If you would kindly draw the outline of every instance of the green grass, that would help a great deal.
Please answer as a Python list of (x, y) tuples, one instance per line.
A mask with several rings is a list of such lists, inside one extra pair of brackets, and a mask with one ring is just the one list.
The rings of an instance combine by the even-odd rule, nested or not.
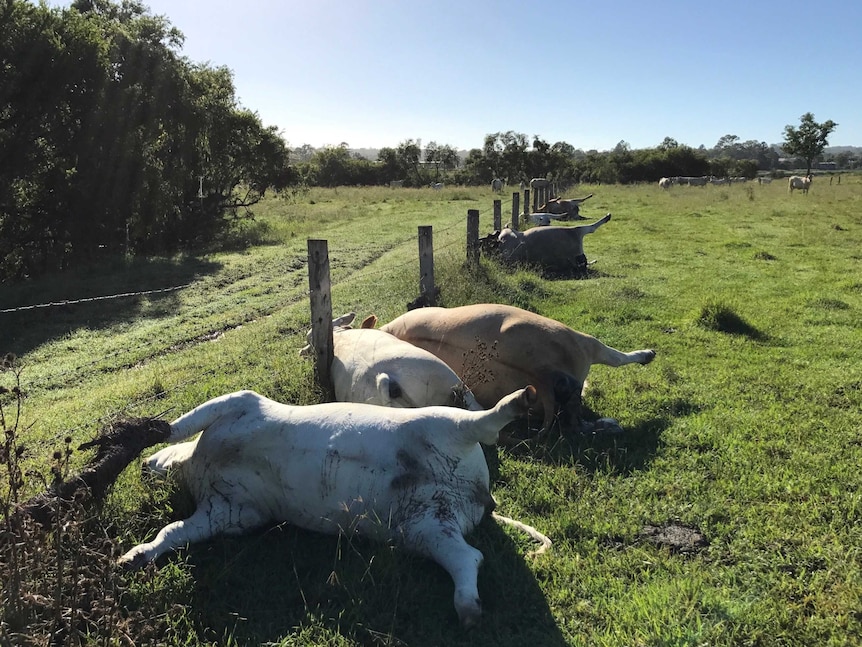
[[(625, 434), (557, 439), (545, 446), (488, 452), (501, 512), (534, 525), (555, 540), (550, 554), (529, 558), (530, 543), (515, 531), (484, 522), (469, 539), (487, 557), (479, 581), (485, 612), (481, 626), (465, 636), (456, 625), (450, 578), (433, 563), (386, 547), (282, 527), (239, 538), (224, 538), (192, 547), (158, 569), (132, 575), (133, 604), (152, 604), (170, 619), (169, 644), (391, 645), (842, 645), (862, 643), (862, 314), (862, 180), (846, 175), (840, 187), (816, 182), (808, 196), (788, 195), (786, 185), (713, 187), (589, 186), (576, 191), (596, 193), (581, 211), (590, 221), (612, 211), (612, 221), (584, 241), (593, 270), (588, 279), (547, 281), (530, 271), (507, 272), (484, 259), (477, 271), (464, 269), (465, 211), (480, 209), (482, 234), (490, 231), (493, 197), (489, 190), (316, 189), (294, 201), (270, 198), (231, 250), (196, 258), (149, 259), (0, 289), (2, 307), (186, 285), (178, 291), (0, 315), (0, 349), (22, 357), (28, 466), (45, 468), (54, 447), (69, 433), (76, 443), (88, 439), (114, 414), (175, 416), (213, 396), (246, 387), (298, 405), (317, 401), (309, 364), (298, 357), (309, 318), (304, 248), (309, 237), (329, 240), (335, 313), (377, 314), (383, 323), (400, 314), (418, 292), (417, 225), (433, 224), (437, 281), (444, 305), (497, 301), (535, 310), (624, 350), (655, 347), (658, 358), (647, 367), (593, 368), (585, 403), (596, 415), (617, 418)], [(104, 513), (113, 518), (122, 548), (148, 537), (181, 508), (166, 491), (143, 485), (137, 470), (129, 469), (118, 484)], [(643, 539), (645, 524), (680, 523), (701, 530), (709, 545), (693, 553), (677, 553)], [(504, 221), (512, 203), (503, 196)]]

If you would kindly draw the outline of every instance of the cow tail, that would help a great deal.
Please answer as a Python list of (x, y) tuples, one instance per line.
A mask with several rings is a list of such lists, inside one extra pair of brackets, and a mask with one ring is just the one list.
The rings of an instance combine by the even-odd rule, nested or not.
[(495, 520), (518, 529), (526, 533), (535, 541), (541, 545), (537, 548), (529, 553), (530, 557), (542, 554), (552, 547), (552, 541), (546, 536), (533, 527), (514, 519), (500, 515), (495, 511), (490, 514)]

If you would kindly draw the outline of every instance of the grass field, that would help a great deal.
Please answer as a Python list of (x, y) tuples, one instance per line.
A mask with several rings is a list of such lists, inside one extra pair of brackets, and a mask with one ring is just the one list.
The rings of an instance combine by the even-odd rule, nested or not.
[[(74, 445), (89, 439), (113, 416), (162, 414), (168, 420), (214, 396), (245, 387), (295, 405), (318, 401), (310, 364), (298, 356), (309, 321), (306, 238), (329, 240), (335, 313), (377, 314), (383, 323), (397, 316), (418, 293), (417, 225), (432, 225), (442, 306), (498, 301), (537, 311), (623, 350), (656, 348), (657, 358), (651, 365), (593, 369), (585, 403), (596, 416), (614, 416), (626, 430), (622, 435), (561, 438), (542, 446), (489, 452), (494, 494), (503, 513), (534, 525), (555, 541), (551, 553), (531, 559), (529, 540), (488, 520), (468, 539), (486, 555), (478, 583), (485, 611), (480, 627), (465, 635), (457, 626), (450, 578), (436, 565), (392, 548), (284, 527), (196, 545), (153, 568), (127, 576), (122, 605), (147, 611), (159, 633), (135, 639), (137, 644), (410, 645), (853, 645), (862, 640), (862, 177), (845, 175), (841, 186), (816, 178), (809, 195), (788, 194), (785, 182), (724, 187), (584, 186), (572, 194), (595, 193), (580, 213), (591, 221), (611, 211), (613, 220), (584, 241), (593, 272), (584, 280), (545, 280), (532, 271), (509, 272), (484, 259), (476, 271), (465, 268), (466, 211), (480, 209), (480, 234), (490, 231), (493, 195), (487, 189), (401, 190), (345, 188), (312, 191), (294, 201), (269, 198), (227, 251), (196, 257), (124, 262), (18, 286), (0, 286), (0, 309), (184, 286), (170, 291), (0, 313), (0, 351), (17, 353), (22, 363), (24, 468), (45, 472), (66, 435)], [(183, 502), (167, 487), (155, 487), (129, 468), (101, 513), (119, 550), (152, 536), (166, 521), (183, 514)], [(669, 524), (697, 530), (705, 541), (684, 551), (654, 541), (647, 528)], [(73, 469), (88, 457), (77, 451), (71, 458)]]

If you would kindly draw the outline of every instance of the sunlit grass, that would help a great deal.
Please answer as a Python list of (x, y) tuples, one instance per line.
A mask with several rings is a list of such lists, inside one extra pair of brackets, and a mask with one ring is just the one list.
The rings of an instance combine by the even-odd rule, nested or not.
[[(550, 555), (528, 560), (529, 543), (515, 532), (484, 523), (470, 539), (487, 556), (479, 580), (486, 615), (480, 628), (463, 636), (453, 615), (451, 581), (436, 565), (393, 549), (286, 528), (195, 546), (164, 569), (160, 581), (140, 581), (140, 594), (184, 605), (171, 644), (216, 642), (333, 645), (387, 644), (564, 645), (840, 645), (862, 641), (862, 492), (860, 485), (862, 410), (862, 182), (847, 175), (839, 187), (816, 181), (808, 196), (788, 195), (784, 183), (722, 187), (586, 186), (573, 193), (595, 193), (581, 214), (590, 221), (611, 211), (612, 221), (584, 241), (592, 272), (586, 279), (548, 281), (529, 271), (505, 271), (484, 258), (477, 269), (465, 269), (466, 210), (480, 209), (482, 234), (491, 230), (491, 192), (477, 189), (313, 189), (297, 198), (269, 198), (256, 212), (261, 244), (190, 258), (115, 265), (108, 271), (52, 278), (21, 288), (0, 288), (0, 301), (14, 305), (189, 284), (173, 293), (1, 315), (2, 342), (23, 357), (28, 433), (45, 448), (68, 432), (85, 441), (115, 412), (172, 417), (214, 395), (246, 387), (297, 405), (317, 401), (309, 364), (297, 356), (309, 318), (304, 254), (309, 236), (330, 241), (334, 311), (393, 318), (418, 294), (417, 226), (432, 224), (442, 305), (495, 301), (535, 310), (624, 350), (655, 348), (658, 358), (647, 367), (593, 368), (584, 404), (598, 416), (614, 416), (626, 430), (622, 435), (566, 438), (532, 449), (499, 450), (490, 456), (495, 492), (502, 511), (540, 528), (556, 542)], [(147, 495), (136, 471), (128, 469), (109, 506), (126, 544), (152, 535), (167, 513), (142, 526), (129, 520)], [(641, 539), (643, 526), (673, 521), (700, 529), (710, 545), (691, 554), (679, 554)], [(29, 460), (36, 465), (46, 457), (35, 450)], [(503, 194), (505, 221), (512, 202)]]

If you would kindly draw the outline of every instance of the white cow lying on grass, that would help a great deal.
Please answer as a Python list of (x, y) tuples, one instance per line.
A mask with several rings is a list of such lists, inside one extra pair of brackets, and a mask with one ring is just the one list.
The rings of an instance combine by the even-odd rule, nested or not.
[[(172, 467), (189, 489), (198, 507), (189, 518), (166, 525), (153, 541), (133, 547), (118, 562), (128, 567), (140, 567), (166, 552), (222, 534), (237, 535), (268, 524), (284, 522), (328, 534), (357, 534), (381, 541), (393, 542), (436, 561), (451, 575), (455, 585), (454, 604), (463, 627), (475, 625), (482, 613), (476, 582), (483, 555), (463, 539), (493, 506), (487, 464), (480, 443), (496, 443), (500, 429), (535, 405), (536, 391), (530, 387), (508, 395), (487, 411), (467, 411), (450, 407), (395, 409), (356, 403), (332, 403), (290, 407), (250, 391), (236, 392), (210, 400), (172, 422), (168, 443), (178, 443), (202, 431), (196, 440), (172, 445), (153, 454), (145, 465), (162, 474)], [(549, 540), (528, 526), (499, 517), (526, 530), (547, 548)]]
[[(348, 327), (356, 316), (352, 312), (333, 320), (333, 360), (331, 371), (335, 400), (342, 402), (359, 402), (400, 408), (430, 406), (455, 406), (472, 410), (482, 410), (473, 395), (451, 368), (433, 354), (374, 327), (378, 319), (372, 316), (363, 321), (359, 330)], [(300, 351), (303, 356), (311, 353), (310, 343)]]

